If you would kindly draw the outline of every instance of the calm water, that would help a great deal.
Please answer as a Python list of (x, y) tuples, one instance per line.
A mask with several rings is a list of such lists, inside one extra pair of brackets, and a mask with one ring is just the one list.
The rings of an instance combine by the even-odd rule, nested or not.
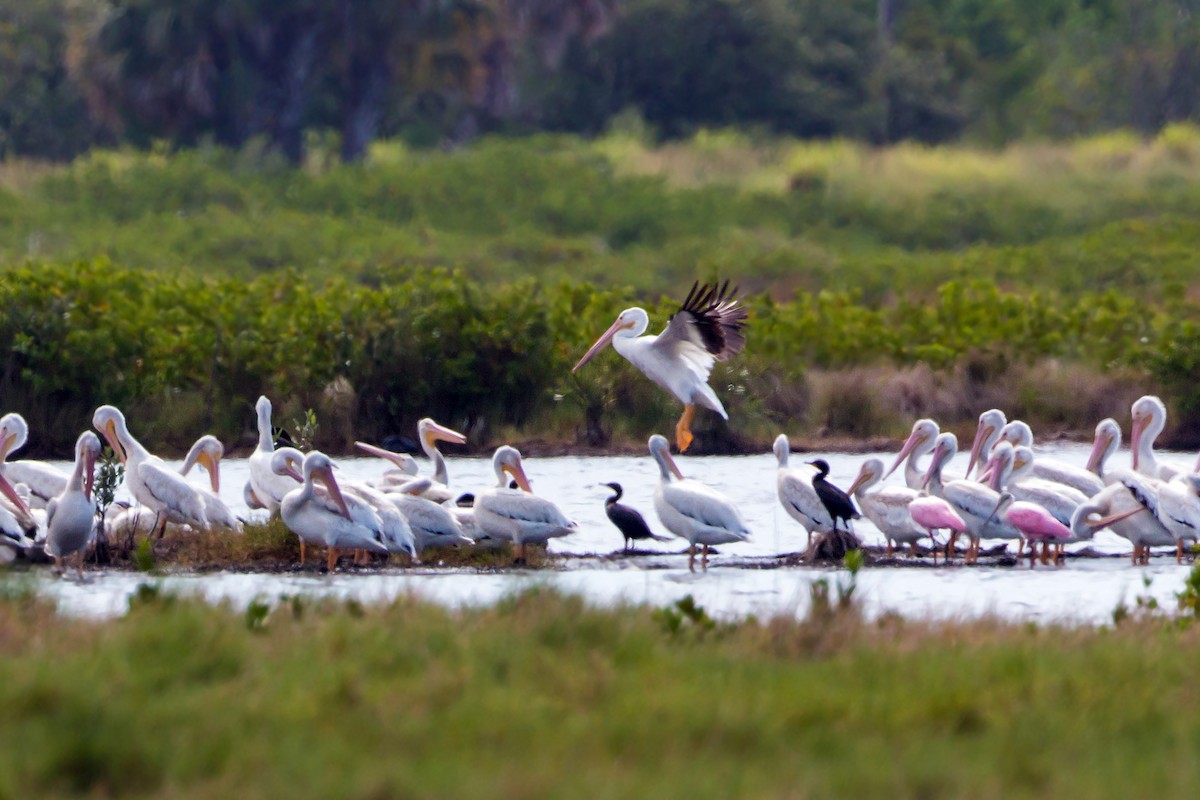
[[(706, 575), (690, 575), (680, 540), (640, 546), (656, 555), (616, 559), (600, 558), (622, 548), (622, 539), (604, 515), (603, 501), (610, 491), (599, 484), (615, 480), (625, 485), (625, 501), (642, 511), (653, 528), (662, 533), (651, 504), (658, 468), (649, 456), (527, 458), (525, 466), (536, 492), (552, 500), (581, 525), (577, 534), (551, 542), (551, 552), (570, 556), (558, 570), (487, 573), (431, 567), (366, 574), (304, 575), (243, 574), (173, 575), (162, 580), (170, 588), (237, 605), (299, 593), (355, 598), (365, 602), (382, 602), (406, 593), (449, 605), (489, 603), (515, 590), (542, 584), (583, 595), (598, 603), (630, 602), (663, 605), (691, 594), (711, 612), (725, 617), (805, 613), (809, 583), (838, 572), (813, 568), (752, 569), (745, 566), (778, 554), (804, 551), (806, 536), (778, 504), (775, 493), (776, 462), (772, 454), (734, 457), (681, 457), (678, 463), (684, 474), (718, 488), (736, 502), (754, 534), (751, 542), (723, 546)], [(1015, 619), (1105, 622), (1116, 605), (1146, 594), (1170, 606), (1188, 571), (1164, 555), (1149, 567), (1133, 568), (1123, 559), (1077, 559), (1060, 568), (882, 568), (863, 571), (859, 578), (860, 590), (870, 612), (955, 617), (992, 613)], [(82, 585), (73, 581), (39, 577), (39, 586), (68, 613), (91, 616), (123, 614), (129, 595), (145, 576), (105, 571)], [(449, 459), (450, 484), (455, 490), (476, 492), (494, 483), (490, 459)], [(222, 461), (222, 499), (244, 517), (263, 517), (265, 512), (249, 512), (241, 498), (249, 467), (243, 458)], [(845, 488), (852, 482), (862, 461), (874, 454), (890, 464), (893, 453), (821, 454), (832, 466), (831, 480)], [(372, 479), (384, 469), (379, 459), (338, 458), (340, 479)], [(1089, 449), (1085, 444), (1038, 448), (1038, 453), (1083, 465)], [(1101, 552), (1128, 553), (1126, 541), (1102, 531), (1093, 546)], [(867, 519), (856, 522), (856, 532), (869, 544), (883, 544), (883, 538)], [(963, 471), (967, 459), (961, 454), (949, 471)], [(901, 469), (884, 484), (903, 484)], [(1128, 454), (1117, 454), (1114, 465), (1128, 465)], [(1195, 454), (1165, 454), (1190, 463)], [(816, 455), (793, 454), (793, 463)], [(208, 482), (202, 473), (193, 473), (196, 483)]]

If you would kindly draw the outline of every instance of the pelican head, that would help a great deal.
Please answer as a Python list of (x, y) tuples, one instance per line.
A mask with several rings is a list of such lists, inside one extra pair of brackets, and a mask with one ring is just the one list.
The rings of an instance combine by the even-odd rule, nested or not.
[(318, 480), (326, 487), (329, 497), (338, 508), (341, 515), (347, 519), (352, 520), (351, 514), (333, 473), (333, 464), (329, 457), (318, 451), (312, 451), (303, 458), (303, 475), (306, 483)]
[(1164, 428), (1166, 419), (1166, 407), (1158, 397), (1151, 395), (1146, 395), (1135, 401), (1131, 407), (1132, 422), (1130, 444), (1132, 455), (1132, 467), (1136, 472), (1139, 467), (1139, 458), (1143, 437), (1152, 444)]
[(981, 479), (988, 481), (993, 489), (1000, 491), (1010, 482), (1015, 471), (1016, 456), (1015, 449), (1011, 443), (1003, 439), (994, 446)]
[(91, 500), (94, 483), (94, 475), (95, 465), (101, 451), (101, 444), (99, 439), (92, 431), (85, 431), (78, 437), (75, 448), (75, 455), (76, 463), (83, 465), (85, 480), (83, 491), (86, 499)]
[(1007, 421), (1003, 411), (994, 408), (980, 414), (975, 438), (972, 445), (966, 475), (970, 475), (976, 464), (983, 460), (983, 454), (987, 453), (995, 443)]
[(790, 444), (786, 434), (779, 434), (774, 441), (772, 450), (777, 459), (779, 468), (783, 468), (787, 467), (790, 453)]
[(1000, 435), (1000, 441), (1005, 441), (1009, 443), (1013, 446), (1022, 446), (1031, 447), (1033, 443), (1033, 436), (1032, 431), (1029, 425), (1023, 421), (1019, 420), (1012, 420), (1005, 425), (1001, 430)]
[(881, 480), (884, 470), (882, 461), (877, 458), (869, 458), (863, 462), (858, 475), (846, 493), (853, 496), (857, 491), (868, 487)]
[(519, 488), (526, 492), (532, 493), (529, 481), (524, 472), (520, 453), (515, 447), (504, 445), (496, 449), (493, 458), (493, 465), (499, 486), (504, 488), (507, 484), (506, 474), (516, 481)]
[(0, 418), (0, 465), (4, 462), (9, 454), (23, 446), (27, 439), (28, 433), (27, 423), (21, 415), (16, 413), (9, 413)]
[(910, 435), (902, 447), (893, 464), (888, 470), (884, 477), (890, 476), (903, 461), (914, 453), (921, 454), (931, 448), (939, 434), (939, 426), (931, 419), (919, 419), (913, 425)]
[(219, 495), (219, 463), (224, 453), (223, 445), (215, 436), (205, 435), (195, 442), (186, 457), (182, 470), (185, 475), (194, 464), (199, 464), (208, 473), (213, 493)]
[(1011, 492), (1003, 491), (1000, 494), (996, 504), (984, 524), (988, 524), (994, 520), (999, 520), (1003, 511), (1014, 502), (1015, 498)]
[(573, 368), (572, 372), (577, 371), (616, 337), (636, 337), (644, 333), (649, 324), (649, 316), (642, 308), (632, 307), (622, 311), (612, 325), (590, 348)]
[(431, 418), (425, 417), (418, 422), (418, 432), (422, 440), (423, 445), (429, 448), (434, 448), (437, 441), (444, 441), (459, 444), (466, 444), (467, 440), (465, 435), (443, 426), (436, 422)]
[(957, 453), (957, 437), (951, 432), (937, 434), (929, 467), (922, 480), (922, 487), (927, 487), (931, 480), (935, 475), (940, 477), (941, 471), (945, 463), (952, 459)]
[(1121, 429), (1116, 420), (1111, 418), (1106, 418), (1096, 425), (1094, 437), (1094, 443), (1087, 462), (1086, 469), (1102, 477), (1104, 465), (1109, 456), (1119, 448), (1121, 443)]
[(120, 440), (128, 432), (124, 416), (118, 409), (110, 405), (102, 405), (95, 410), (93, 417), (93, 425), (104, 437), (116, 455), (121, 464), (125, 464), (127, 460), (127, 453)]
[(670, 446), (666, 438), (656, 433), (648, 441), (649, 451), (659, 464), (662, 480), (669, 481), (672, 476), (683, 481), (684, 477), (669, 452)]
[(299, 482), (303, 482), (305, 478), (301, 471), (305, 458), (304, 454), (295, 448), (285, 447), (275, 451), (271, 457), (270, 468), (275, 474), (288, 476)]
[(1091, 539), (1096, 531), (1147, 510), (1143, 505), (1137, 504), (1125, 511), (1105, 516), (1101, 514), (1107, 509), (1100, 503), (1093, 501), (1089, 501), (1078, 506), (1072, 514), (1070, 528), (1072, 535), (1078, 539)]
[(394, 452), (381, 447), (356, 440), (355, 446), (367, 453), (384, 459), (395, 465), (401, 471), (410, 475), (416, 475), (419, 470), (417, 462), (414, 458), (406, 453)]

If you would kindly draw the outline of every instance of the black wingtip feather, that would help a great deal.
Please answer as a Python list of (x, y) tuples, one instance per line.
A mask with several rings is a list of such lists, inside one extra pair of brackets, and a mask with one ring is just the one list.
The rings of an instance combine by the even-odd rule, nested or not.
[(748, 313), (739, 303), (737, 298), (738, 288), (730, 289), (730, 280), (702, 285), (696, 280), (678, 312), (692, 315), (706, 350), (718, 360), (724, 360), (740, 352), (746, 343), (742, 331), (746, 324)]

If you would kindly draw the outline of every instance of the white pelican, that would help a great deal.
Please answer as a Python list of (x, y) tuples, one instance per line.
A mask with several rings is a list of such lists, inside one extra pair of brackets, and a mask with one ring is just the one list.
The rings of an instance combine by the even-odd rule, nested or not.
[[(918, 463), (919, 458), (933, 451), (940, 432), (939, 427), (934, 420), (926, 418), (917, 420), (913, 425), (910, 434), (884, 478), (890, 476), (901, 463), (905, 463), (905, 483), (910, 488), (919, 490), (923, 488), (927, 469)], [(951, 477), (946, 475), (947, 481)]]
[[(1059, 460), (1038, 456), (1033, 461), (1028, 477), (1039, 479), (1065, 485), (1072, 488), (1088, 497), (1095, 495), (1106, 485), (1093, 472)], [(1014, 420), (1006, 424), (1000, 433), (1000, 440), (1009, 442), (1015, 448), (1027, 448), (1032, 454), (1033, 440), (1032, 428), (1022, 420)], [(1022, 497), (1015, 497), (1019, 502)]]
[(1001, 436), (1001, 431), (1007, 423), (1006, 416), (1002, 410), (993, 408), (980, 414), (978, 421), (977, 432), (971, 448), (968, 465), (965, 477), (970, 479), (973, 468), (977, 465), (981, 474), (992, 449)]
[(355, 482), (344, 484), (344, 494), (353, 514), (354, 510), (351, 498), (356, 498), (366, 504), (378, 517), (384, 538), (384, 543), (389, 552), (406, 554), (415, 562), (418, 557), (417, 547), (413, 531), (407, 519), (400, 511), (388, 495), (363, 483)]
[(676, 427), (676, 444), (680, 452), (686, 451), (693, 438), (690, 428), (697, 404), (715, 411), (727, 420), (728, 416), (721, 402), (707, 382), (715, 361), (723, 361), (739, 353), (745, 344), (743, 331), (748, 315), (746, 309), (738, 304), (736, 289), (729, 291), (729, 282), (701, 286), (697, 280), (683, 303), (660, 334), (643, 336), (649, 325), (648, 313), (636, 306), (621, 312), (614, 323), (589, 349), (571, 371), (576, 372), (611, 341), (614, 349), (654, 382), (671, 393), (684, 404), (684, 412)]
[(733, 503), (721, 493), (697, 481), (684, 478), (670, 454), (668, 441), (663, 436), (656, 434), (649, 439), (648, 446), (660, 469), (660, 482), (655, 492), (654, 500), (655, 508), (662, 524), (667, 530), (689, 542), (689, 571), (694, 572), (695, 547), (699, 543), (703, 547), (702, 567), (707, 570), (708, 548), (714, 545), (748, 540), (751, 533)]
[[(522, 465), (520, 452), (515, 448), (505, 445), (496, 449), (493, 458), (493, 465), (498, 484), (481, 492), (475, 497), (474, 508), (475, 523), (482, 534), (514, 542), (514, 563), (526, 563), (526, 544), (545, 544), (549, 539), (571, 534), (578, 528), (577, 523), (567, 517), (551, 502), (533, 494)], [(509, 489), (507, 473), (519, 484), (517, 489)]]
[(786, 512), (803, 527), (807, 535), (806, 549), (811, 548), (812, 534), (833, 531), (834, 522), (812, 486), (812, 480), (817, 471), (808, 465), (798, 468), (789, 468), (790, 445), (786, 434), (780, 434), (774, 442), (773, 451), (778, 461), (776, 489), (779, 501)]
[(407, 453), (391, 451), (383, 448), (356, 440), (355, 445), (366, 452), (384, 459), (395, 466), (385, 471), (376, 482), (377, 486), (385, 491), (390, 491), (398, 485), (402, 485), (418, 477), (419, 468), (416, 460)]
[(21, 521), (22, 516), (29, 517), (31, 512), (24, 501), (4, 476), (0, 472), (0, 494), (9, 500), (16, 513), (11, 512), (7, 506), (0, 505), (0, 563), (10, 563), (17, 554), (35, 546), (34, 540), (27, 535), (27, 530)]
[[(389, 552), (379, 520), (365, 503), (358, 501), (359, 514), (352, 511), (333, 474), (332, 462), (322, 453), (314, 450), (304, 457), (302, 468), (302, 484), (287, 493), (280, 504), (280, 514), (286, 526), (301, 539), (301, 559), (303, 564), (306, 544), (323, 544), (328, 548), (327, 569), (331, 572), (335, 569), (340, 549), (362, 549), (385, 554)], [(271, 465), (282, 475), (289, 475), (292, 480), (296, 477), (288, 455), (282, 452), (272, 457)], [(318, 479), (325, 487), (325, 492), (317, 492), (314, 483)]]
[(877, 458), (869, 458), (861, 464), (860, 471), (848, 492), (857, 499), (863, 513), (880, 531), (887, 540), (887, 556), (892, 556), (894, 543), (908, 544), (915, 555), (917, 540), (931, 535), (928, 530), (914, 521), (909, 509), (909, 504), (922, 495), (919, 491), (905, 487), (882, 487), (873, 489), (882, 479), (884, 472), (883, 462)]
[(1161, 485), (1158, 498), (1158, 519), (1175, 539), (1177, 563), (1182, 563), (1185, 541), (1195, 542), (1200, 540), (1200, 475), (1192, 473), (1178, 477)]
[[(1075, 510), (1070, 527), (1076, 539), (1090, 539), (1097, 530), (1106, 527), (1133, 544), (1132, 560), (1135, 565), (1148, 562), (1149, 547), (1175, 544), (1175, 538), (1163, 526), (1154, 513), (1122, 482), (1117, 482), (1109, 485)], [(1136, 473), (1131, 473), (1125, 477), (1135, 486)]]
[(207, 529), (209, 525), (205, 512), (205, 503), (199, 492), (191, 486), (183, 476), (167, 467), (162, 460), (151, 455), (129, 432), (123, 414), (113, 406), (106, 405), (98, 407), (93, 416), (93, 426), (101, 432), (125, 468), (125, 484), (136, 499), (155, 513), (156, 534), (161, 538), (168, 521), (188, 525), (198, 530)]
[(24, 418), (16, 413), (9, 413), (0, 418), (0, 470), (12, 485), (23, 484), (29, 488), (31, 496), (29, 507), (34, 508), (43, 508), (49, 500), (60, 495), (66, 487), (69, 476), (60, 470), (40, 461), (32, 460), (7, 461), (7, 456), (24, 445), (28, 436), (28, 427)]
[(1166, 417), (1166, 407), (1157, 396), (1147, 395), (1136, 400), (1131, 407), (1132, 421), (1130, 443), (1132, 455), (1132, 469), (1146, 476), (1163, 480), (1169, 480), (1177, 475), (1187, 474), (1192, 471), (1188, 466), (1174, 462), (1167, 463), (1158, 461), (1153, 450), (1155, 440), (1165, 427)]
[(966, 560), (973, 563), (978, 557), (980, 539), (1020, 539), (1022, 534), (1018, 530), (993, 516), (1000, 493), (978, 482), (963, 479), (942, 482), (942, 467), (957, 453), (957, 440), (953, 433), (943, 433), (938, 436), (929, 468), (925, 477), (925, 482), (931, 494), (943, 498), (959, 513), (967, 527), (970, 544)]
[[(434, 473), (432, 482), (422, 496), (429, 500), (438, 503), (453, 499), (454, 495), (448, 487), (448, 474), (445, 460), (437, 446), (437, 441), (445, 441), (458, 444), (465, 444), (467, 440), (464, 435), (439, 424), (427, 416), (418, 422), (418, 434), (422, 448), (427, 457), (434, 463)], [(414, 473), (404, 474), (406, 465), (401, 459), (413, 460), (405, 454), (394, 453), (383, 448), (357, 441), (356, 446), (371, 454), (384, 458), (396, 464), (401, 474), (391, 477), (385, 476), (388, 484), (405, 483)], [(391, 488), (390, 484), (384, 488)]]
[(239, 533), (242, 531), (242, 523), (238, 518), (219, 497), (220, 485), (219, 463), (224, 453), (223, 445), (214, 435), (204, 435), (193, 444), (185, 458), (180, 471), (185, 478), (193, 467), (198, 464), (208, 473), (212, 492), (197, 490), (205, 505), (205, 515), (210, 525), (227, 528)]
[[(998, 490), (1006, 489), (1014, 495), (1014, 501), (1034, 503), (1043, 507), (1063, 525), (1068, 525), (1076, 508), (1090, 496), (1066, 484), (1034, 477), (1037, 459), (1030, 447), (1022, 446), (1013, 447), (1008, 444), (1008, 454), (1002, 458), (1002, 473), (993, 476), (992, 487)], [(1001, 450), (1005, 442), (996, 447)]]
[(270, 514), (276, 513), (284, 495), (295, 489), (295, 481), (287, 475), (274, 472), (271, 468), (272, 455), (275, 450), (271, 419), (272, 415), (272, 405), (267, 397), (261, 395), (256, 402), (256, 409), (258, 436), (258, 445), (249, 458), (250, 481), (255, 495), (267, 508)]
[(74, 553), (79, 553), (78, 568), (81, 578), (83, 573), (83, 553), (95, 529), (96, 519), (96, 505), (92, 493), (95, 464), (101, 450), (100, 440), (92, 431), (85, 431), (76, 441), (74, 469), (63, 492), (47, 504), (47, 534), (44, 546), (45, 553), (55, 559), (57, 570), (62, 571), (64, 557)]
[[(444, 505), (432, 502), (421, 495), (426, 487), (414, 484), (415, 493), (389, 491), (386, 496), (406, 518), (415, 538), (417, 551), (420, 554), (426, 547), (447, 547), (459, 545), (470, 545), (474, 543), (464, 532), (457, 515)], [(422, 480), (429, 483), (428, 478)]]

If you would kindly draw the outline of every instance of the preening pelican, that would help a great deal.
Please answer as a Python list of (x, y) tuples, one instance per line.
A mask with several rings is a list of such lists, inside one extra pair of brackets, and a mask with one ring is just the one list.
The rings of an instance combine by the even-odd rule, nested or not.
[(695, 548), (698, 543), (703, 547), (702, 567), (707, 570), (708, 548), (713, 545), (747, 540), (751, 533), (733, 503), (721, 493), (697, 481), (684, 478), (670, 454), (668, 441), (663, 436), (656, 434), (649, 439), (648, 446), (660, 469), (660, 482), (654, 497), (655, 508), (662, 524), (667, 530), (689, 542), (689, 570), (694, 572)]
[[(497, 448), (492, 459), (497, 480), (497, 485), (481, 492), (475, 497), (474, 508), (475, 521), (480, 533), (514, 542), (514, 563), (526, 563), (526, 544), (544, 544), (550, 539), (572, 534), (577, 528), (577, 523), (566, 517), (558, 507), (548, 500), (534, 495), (522, 466), (521, 455), (516, 448), (506, 445)], [(507, 474), (517, 481), (519, 489), (509, 489)]]
[[(1089, 498), (1099, 492), (1106, 485), (1093, 472), (1059, 460), (1041, 456), (1037, 456), (1032, 462), (1031, 468), (1023, 478), (1033, 478), (1068, 486)], [(1024, 448), (1032, 454), (1033, 436), (1032, 430), (1028, 424), (1020, 420), (1015, 420), (1006, 424), (1001, 432), (1000, 440), (1009, 442), (1015, 448)], [(1016, 501), (1024, 499), (1017, 495)]]
[(927, 529), (915, 521), (909, 507), (912, 502), (922, 495), (919, 491), (905, 487), (886, 487), (874, 488), (882, 479), (884, 472), (883, 462), (877, 458), (869, 458), (861, 465), (860, 470), (849, 491), (857, 500), (863, 513), (883, 534), (887, 542), (887, 556), (892, 556), (894, 544), (908, 544), (915, 555), (917, 540), (931, 535)]
[[(433, 480), (422, 496), (436, 503), (446, 502), (455, 496), (448, 487), (448, 473), (445, 460), (437, 446), (437, 441), (445, 441), (458, 444), (465, 444), (467, 440), (464, 435), (439, 424), (430, 418), (422, 418), (418, 424), (418, 435), (423, 451), (432, 460), (434, 467)], [(385, 473), (386, 488), (391, 488), (397, 483), (404, 483), (415, 471), (406, 476), (405, 462), (401, 459), (413, 460), (405, 454), (394, 453), (383, 448), (357, 441), (356, 446), (368, 453), (384, 458), (396, 464), (402, 473), (392, 478)]]
[(697, 404), (715, 411), (727, 420), (728, 416), (721, 402), (707, 382), (715, 361), (723, 361), (739, 353), (745, 344), (743, 331), (748, 314), (738, 303), (737, 290), (729, 291), (729, 282), (701, 286), (697, 281), (680, 307), (661, 334), (643, 336), (649, 325), (649, 316), (643, 309), (635, 307), (622, 311), (613, 324), (589, 349), (571, 371), (577, 371), (610, 342), (619, 353), (654, 382), (671, 393), (684, 404), (684, 412), (676, 427), (676, 444), (680, 452), (686, 451), (693, 438), (690, 428)]
[(40, 461), (30, 460), (7, 461), (8, 455), (24, 446), (28, 436), (28, 426), (23, 417), (16, 413), (9, 413), (0, 418), (0, 470), (12, 485), (23, 484), (29, 488), (31, 497), (28, 505), (32, 508), (43, 508), (51, 499), (60, 495), (67, 485), (68, 475), (60, 470)]
[[(303, 562), (306, 544), (323, 544), (328, 548), (327, 567), (330, 572), (335, 569), (340, 549), (361, 549), (384, 554), (389, 552), (385, 543), (380, 521), (361, 500), (356, 504), (370, 513), (353, 514), (333, 474), (332, 462), (322, 453), (314, 450), (304, 457), (302, 468), (302, 484), (285, 495), (279, 507), (283, 521), (301, 540), (301, 557)], [(295, 476), (290, 457), (282, 451), (272, 456), (271, 465), (280, 475), (287, 475), (294, 485)], [(315, 483), (318, 479), (326, 487), (324, 492), (316, 491)]]
[(786, 512), (803, 527), (807, 535), (806, 550), (811, 548), (813, 531), (820, 533), (833, 531), (833, 521), (825, 507), (821, 502), (812, 484), (812, 479), (816, 474), (816, 470), (807, 465), (795, 469), (788, 467), (790, 446), (786, 435), (780, 434), (774, 442), (773, 451), (778, 460), (777, 481), (777, 495), (780, 503)]
[(1175, 462), (1159, 462), (1153, 450), (1155, 440), (1165, 427), (1166, 417), (1166, 407), (1157, 396), (1147, 395), (1136, 400), (1131, 407), (1132, 421), (1130, 443), (1132, 455), (1132, 469), (1146, 476), (1163, 480), (1169, 480), (1177, 475), (1187, 474), (1192, 470), (1186, 465)]
[(251, 485), (254, 493), (261, 503), (265, 504), (270, 514), (276, 513), (284, 496), (295, 488), (295, 481), (286, 474), (277, 473), (272, 470), (272, 456), (275, 449), (272, 431), (272, 405), (267, 397), (261, 395), (256, 402), (258, 441), (256, 449), (249, 458), (249, 468)]
[(970, 544), (967, 560), (974, 563), (978, 557), (980, 539), (1020, 539), (1021, 532), (991, 515), (999, 498), (999, 492), (978, 482), (963, 479), (942, 482), (942, 467), (957, 453), (957, 438), (951, 433), (943, 433), (938, 436), (925, 482), (931, 494), (943, 498), (958, 512), (966, 525)]
[(426, 547), (435, 547), (470, 546), (474, 541), (464, 533), (456, 515), (449, 508), (421, 497), (424, 488), (415, 486), (417, 490), (415, 494), (392, 491), (387, 492), (387, 497), (405, 517), (414, 535), (418, 554), (422, 553)]
[(199, 492), (194, 489), (183, 476), (167, 467), (162, 460), (151, 455), (129, 432), (123, 414), (113, 406), (106, 405), (98, 407), (93, 416), (93, 426), (101, 432), (125, 468), (125, 484), (136, 499), (155, 513), (156, 531), (160, 539), (168, 521), (192, 526), (197, 529), (206, 529), (209, 525), (205, 512), (205, 503)]
[[(1133, 544), (1132, 559), (1134, 565), (1148, 561), (1149, 547), (1175, 544), (1175, 539), (1123, 482), (1114, 482), (1077, 508), (1072, 518), (1070, 527), (1077, 540), (1092, 538), (1096, 531), (1106, 527)], [(1125, 479), (1131, 479), (1137, 473), (1131, 473)]]
[(211, 488), (211, 492), (201, 490), (197, 491), (205, 504), (205, 515), (210, 525), (226, 528), (238, 533), (242, 532), (242, 523), (219, 497), (220, 485), (219, 463), (224, 454), (223, 444), (214, 436), (206, 435), (199, 438), (190, 449), (180, 470), (181, 474), (186, 477), (193, 466), (199, 464), (208, 474)]
[(83, 553), (95, 529), (96, 504), (92, 494), (95, 464), (101, 450), (100, 440), (92, 431), (85, 431), (76, 441), (74, 469), (63, 492), (47, 504), (47, 536), (43, 547), (46, 554), (54, 558), (59, 571), (63, 570), (63, 558), (73, 553), (79, 553), (78, 568), (81, 578), (83, 573)]

